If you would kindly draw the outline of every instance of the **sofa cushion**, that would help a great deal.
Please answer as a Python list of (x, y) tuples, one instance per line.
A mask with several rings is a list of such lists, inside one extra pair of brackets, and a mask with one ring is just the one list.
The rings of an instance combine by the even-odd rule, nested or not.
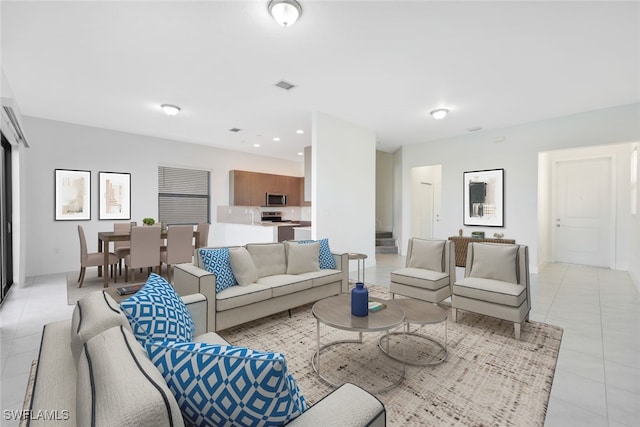
[(258, 278), (257, 271), (254, 261), (247, 249), (243, 247), (230, 248), (230, 263), (236, 279), (240, 285), (245, 286), (255, 282)]
[(86, 342), (77, 366), (76, 411), (73, 421), (77, 426), (184, 426), (183, 418), (176, 400), (166, 384), (162, 376), (129, 330), (121, 326), (109, 329)]
[(443, 272), (439, 272), (421, 268), (414, 268), (409, 267), (393, 271), (390, 276), (391, 282), (433, 290), (437, 290), (449, 285), (449, 275)]
[(271, 288), (272, 292), (272, 297), (276, 297), (312, 288), (312, 279), (306, 279), (300, 275), (286, 275), (276, 275), (265, 277), (258, 279), (257, 284)]
[(414, 238), (412, 240), (412, 251), (408, 262), (407, 267), (425, 269), (443, 273), (444, 257), (444, 253), (445, 241), (435, 240), (429, 240)]
[(320, 271), (319, 264), (320, 243), (316, 242), (311, 244), (307, 244), (301, 245), (297, 243), (286, 242), (287, 250), (287, 274), (293, 274), (291, 275), (316, 271)]
[(251, 304), (257, 302), (269, 299), (272, 297), (272, 288), (254, 283), (246, 286), (235, 286), (224, 290), (216, 295), (216, 311), (219, 312)]
[(126, 316), (121, 310), (117, 302), (108, 294), (102, 291), (95, 291), (77, 301), (72, 317), (72, 322), (70, 330), (71, 346), (74, 362), (78, 361), (84, 343), (96, 335), (106, 330), (116, 326), (123, 326), (131, 331), (129, 323)]
[(211, 249), (199, 249), (198, 251), (203, 268), (216, 276), (216, 292), (218, 292), (229, 287), (237, 284), (230, 261), (229, 248), (215, 248)]
[(322, 286), (323, 285), (334, 282), (342, 281), (343, 276), (343, 272), (339, 270), (327, 269), (322, 269), (315, 272), (303, 273), (298, 275), (299, 277), (308, 279), (312, 279), (312, 287)]
[(521, 285), (500, 281), (489, 279), (468, 277), (456, 282), (453, 287), (453, 294), (477, 300), (515, 307), (519, 307), (526, 299), (526, 288)]
[(292, 376), (288, 372), (285, 357), (282, 353), (263, 352), (240, 347), (213, 345), (198, 343), (156, 342), (147, 344), (148, 354), (164, 378), (177, 400), (187, 421), (199, 426), (242, 425), (282, 425), (306, 411), (307, 404)]
[(191, 341), (195, 324), (186, 306), (170, 284), (159, 275), (152, 273), (144, 286), (133, 296), (121, 302), (121, 308), (125, 313), (132, 327), (133, 333), (141, 344), (145, 345), (147, 341), (161, 341), (168, 340)]
[(491, 279), (515, 284), (518, 283), (517, 276), (517, 255), (519, 247), (517, 245), (473, 243), (472, 264), (469, 276), (473, 277)]
[(257, 271), (258, 278), (279, 274), (285, 274), (287, 269), (284, 243), (274, 243), (272, 244), (247, 244), (246, 247), (254, 261)]
[[(327, 238), (316, 241), (320, 243), (319, 256), (319, 265), (320, 269), (337, 269), (336, 263), (331, 251), (328, 240)], [(301, 240), (297, 243), (304, 244), (309, 244), (317, 242), (313, 240)]]

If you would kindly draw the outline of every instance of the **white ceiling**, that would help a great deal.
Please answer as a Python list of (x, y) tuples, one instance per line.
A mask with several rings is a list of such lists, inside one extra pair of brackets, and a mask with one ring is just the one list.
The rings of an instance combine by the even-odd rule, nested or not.
[[(640, 101), (640, 2), (549, 2), (317, 1), (300, 0), (304, 11), (300, 20), (290, 28), (279, 27), (266, 13), (266, 1), (30, 2), (1, 1), (1, 62), (23, 114), (51, 119), (298, 160), (297, 153), (311, 143), (311, 114), (317, 110), (372, 129), (377, 135), (379, 150), (392, 151), (401, 146), (465, 134), (473, 127), (493, 129)], [(183, 107), (180, 115), (170, 118), (161, 113), (159, 104), (172, 103)], [(452, 110), (447, 119), (436, 121), (427, 113), (442, 106)], [(297, 86), (288, 92), (273, 85), (283, 79)], [(236, 134), (228, 131), (235, 126), (243, 130)]]

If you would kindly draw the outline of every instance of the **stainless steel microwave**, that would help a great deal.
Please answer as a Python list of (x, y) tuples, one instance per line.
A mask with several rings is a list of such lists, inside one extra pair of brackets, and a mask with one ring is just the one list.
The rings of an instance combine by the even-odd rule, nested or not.
[(285, 206), (287, 197), (285, 194), (266, 193), (266, 206)]

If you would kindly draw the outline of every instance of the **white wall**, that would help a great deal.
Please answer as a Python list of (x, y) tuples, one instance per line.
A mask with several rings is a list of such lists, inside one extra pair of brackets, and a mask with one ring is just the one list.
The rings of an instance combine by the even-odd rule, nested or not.
[[(79, 270), (79, 245), (77, 225), (81, 224), (85, 231), (89, 251), (97, 251), (97, 232), (113, 230), (113, 221), (98, 221), (98, 171), (131, 172), (132, 198), (132, 220), (141, 223), (142, 218), (148, 216), (157, 218), (158, 209), (157, 194), (157, 165), (211, 170), (211, 212), (210, 245), (224, 245), (216, 231), (216, 206), (229, 204), (229, 170), (238, 169), (298, 176), (303, 176), (303, 163), (191, 144), (30, 117), (24, 117), (25, 132), (29, 135), (31, 149), (25, 150), (26, 184), (23, 188), (26, 200), (26, 275), (30, 276)], [(54, 221), (54, 172), (55, 168), (91, 170), (91, 221)]]
[[(575, 147), (620, 143), (630, 143), (640, 140), (640, 104), (632, 104), (496, 130), (473, 133), (460, 137), (420, 144), (403, 146), (402, 151), (402, 191), (394, 196), (402, 203), (402, 224), (409, 224), (411, 168), (432, 164), (442, 164), (442, 210), (440, 226), (450, 235), (456, 235), (459, 228), (463, 228), (465, 236), (474, 230), (481, 230), (490, 235), (497, 231), (503, 232), (506, 237), (530, 246), (530, 263), (532, 272), (537, 272), (538, 264), (538, 153), (546, 151)], [(505, 168), (505, 228), (463, 227), (463, 198), (462, 177), (464, 171)], [(402, 237), (403, 243), (410, 237), (408, 227), (403, 227)], [(627, 255), (629, 259), (638, 259), (638, 252)], [(620, 234), (631, 230), (619, 231)]]
[(376, 145), (375, 134), (370, 130), (315, 111), (312, 118), (312, 219), (314, 239), (329, 238), (331, 249), (337, 252), (354, 252), (363, 253), (368, 256), (366, 266), (375, 265), (375, 157)]
[(376, 231), (393, 231), (393, 173), (394, 171), (393, 154), (380, 151), (376, 151)]
[[(629, 247), (629, 271), (639, 292), (640, 292), (640, 213), (637, 213), (631, 217), (629, 234), (630, 238)], [(636, 170), (640, 172), (640, 155), (637, 161), (637, 166)], [(636, 147), (640, 146), (640, 143), (636, 143), (631, 145), (630, 150)], [(636, 206), (638, 212), (640, 212), (640, 206)], [(640, 204), (637, 200), (636, 204)]]

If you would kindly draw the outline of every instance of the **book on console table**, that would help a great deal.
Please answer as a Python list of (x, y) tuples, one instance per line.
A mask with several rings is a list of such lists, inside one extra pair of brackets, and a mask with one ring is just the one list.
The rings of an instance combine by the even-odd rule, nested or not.
[(385, 304), (378, 302), (373, 301), (369, 301), (368, 304), (368, 308), (371, 312), (375, 312), (380, 310), (386, 307), (386, 304)]
[(117, 293), (120, 295), (129, 295), (134, 294), (144, 286), (144, 284), (140, 284), (138, 285), (134, 285), (122, 287), (117, 288)]

